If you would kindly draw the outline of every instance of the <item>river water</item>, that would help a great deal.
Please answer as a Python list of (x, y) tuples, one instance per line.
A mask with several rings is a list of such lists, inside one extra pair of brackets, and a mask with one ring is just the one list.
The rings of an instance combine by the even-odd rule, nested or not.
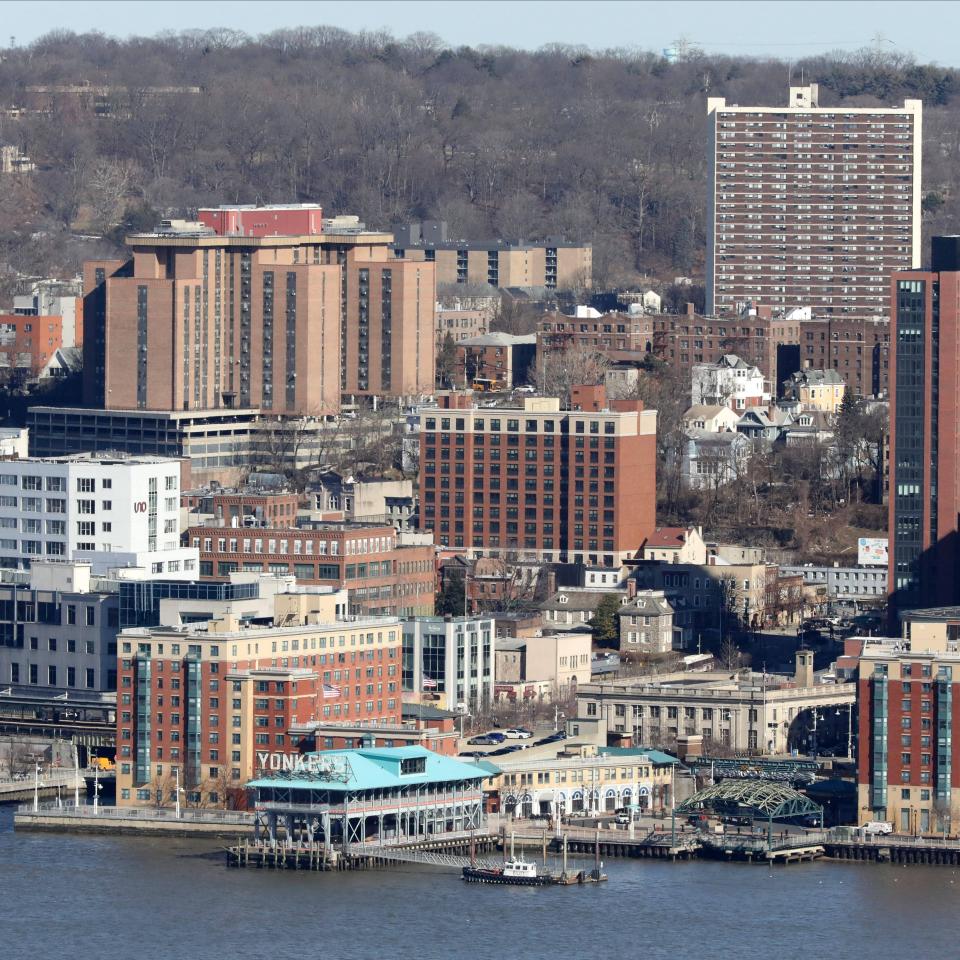
[(606, 863), (610, 881), (597, 887), (529, 889), (464, 884), (452, 873), (412, 866), (371, 872), (321, 874), (226, 869), (217, 842), (13, 833), (11, 807), (0, 808), (0, 958), (135, 958), (141, 960), (260, 958), (267, 960), (399, 960), (589, 958), (688, 960), (707, 958), (801, 960), (876, 960), (957, 956), (960, 951), (960, 872), (949, 867), (899, 866), (824, 862), (771, 869), (760, 865), (616, 860)]

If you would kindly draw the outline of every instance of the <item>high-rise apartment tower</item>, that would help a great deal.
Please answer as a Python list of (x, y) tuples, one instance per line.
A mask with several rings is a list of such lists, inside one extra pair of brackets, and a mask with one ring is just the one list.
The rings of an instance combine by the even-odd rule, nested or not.
[(724, 98), (708, 98), (709, 164), (706, 283), (707, 313), (729, 313), (748, 300), (780, 308), (808, 306), (818, 315), (869, 315), (885, 311), (889, 272), (920, 266), (921, 139), (922, 102), (907, 99), (901, 108), (819, 107), (817, 85), (790, 87), (789, 105), (777, 107), (728, 105)]

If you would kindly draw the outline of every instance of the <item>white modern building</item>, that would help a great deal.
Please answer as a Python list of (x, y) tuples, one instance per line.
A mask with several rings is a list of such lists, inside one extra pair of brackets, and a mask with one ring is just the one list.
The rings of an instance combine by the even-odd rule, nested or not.
[(425, 694), (440, 697), (432, 703), (442, 709), (468, 712), (491, 703), (494, 695), (495, 620), (487, 617), (418, 617), (404, 620), (403, 627), (402, 689), (406, 700), (422, 700)]
[(196, 578), (199, 567), (198, 549), (181, 547), (180, 490), (181, 462), (170, 458), (82, 455), (54, 458), (30, 458), (0, 462), (0, 567), (28, 569), (34, 559), (90, 562), (94, 576), (116, 571), (127, 577)]

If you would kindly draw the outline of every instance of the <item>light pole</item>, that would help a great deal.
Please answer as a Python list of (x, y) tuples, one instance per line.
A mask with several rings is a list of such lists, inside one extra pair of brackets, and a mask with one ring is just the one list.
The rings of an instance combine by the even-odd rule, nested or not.
[(99, 764), (96, 764), (94, 770), (95, 774), (94, 795), (94, 800), (93, 804), (94, 812), (94, 816), (98, 815), (99, 799), (100, 786), (99, 781)]
[(180, 778), (180, 771), (179, 766), (175, 766), (175, 818), (180, 820), (181, 816), (180, 793), (181, 795)]
[(34, 791), (33, 812), (38, 812), (39, 806), (39, 778), (41, 767), (40, 761), (35, 761), (35, 786)]

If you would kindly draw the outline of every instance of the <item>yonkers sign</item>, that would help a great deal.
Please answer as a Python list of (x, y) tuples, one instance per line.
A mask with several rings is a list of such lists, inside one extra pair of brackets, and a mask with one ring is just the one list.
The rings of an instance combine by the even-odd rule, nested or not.
[(261, 752), (257, 751), (256, 755), (257, 767), (262, 770), (292, 772), (316, 773), (322, 770), (329, 770), (331, 766), (329, 759), (322, 759), (315, 755), (291, 755), (279, 753)]

